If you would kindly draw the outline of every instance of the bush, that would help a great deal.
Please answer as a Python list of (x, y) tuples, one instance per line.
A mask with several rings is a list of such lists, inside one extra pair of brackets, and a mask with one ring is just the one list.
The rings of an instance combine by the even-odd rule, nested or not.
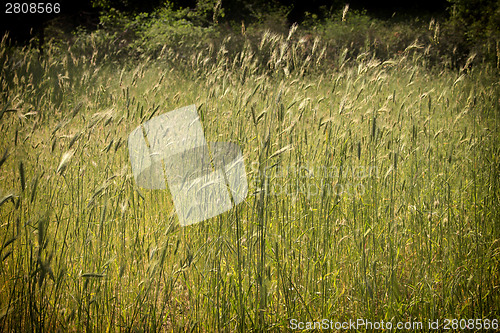
[[(489, 10), (490, 15), (482, 24), (487, 30), (481, 31), (470, 18), (472, 14), (458, 5), (454, 7), (455, 13), (448, 21), (442, 22), (432, 19), (431, 23), (417, 20), (411, 21), (381, 20), (370, 17), (363, 11), (354, 11), (347, 8), (319, 16), (307, 15), (301, 27), (289, 35), (289, 27), (285, 19), (287, 9), (283, 7), (272, 7), (268, 13), (254, 13), (254, 23), (248, 24), (228, 20), (217, 23), (218, 16), (212, 13), (225, 13), (225, 8), (214, 8), (211, 13), (208, 7), (177, 9), (168, 3), (151, 13), (127, 14), (111, 8), (101, 15), (100, 29), (94, 31), (78, 30), (71, 40), (71, 52), (85, 55), (93, 64), (107, 58), (133, 60), (139, 58), (159, 58), (177, 68), (197, 72), (201, 61), (206, 66), (224, 61), (230, 66), (234, 66), (249, 53), (260, 72), (272, 74), (277, 72), (273, 60), (279, 61), (280, 72), (298, 70), (306, 72), (319, 71), (325, 68), (340, 67), (361, 56), (385, 61), (403, 55), (417, 57), (424, 65), (462, 69), (474, 53), (476, 62), (485, 61), (498, 63), (498, 30), (493, 23), (500, 17), (497, 6)], [(322, 60), (304, 67), (303, 63), (316, 57)], [(65, 49), (66, 41), (60, 41), (61, 49)], [(463, 2), (452, 0), (459, 4)]]
[(496, 64), (497, 68), (500, 68), (499, 64), (500, 22), (500, 1), (496, 0), (447, 0), (451, 3), (450, 12), (450, 19), (447, 21), (445, 38), (456, 43), (452, 53), (457, 59), (459, 63), (463, 63), (464, 59), (468, 58), (470, 54), (477, 54), (476, 59)]

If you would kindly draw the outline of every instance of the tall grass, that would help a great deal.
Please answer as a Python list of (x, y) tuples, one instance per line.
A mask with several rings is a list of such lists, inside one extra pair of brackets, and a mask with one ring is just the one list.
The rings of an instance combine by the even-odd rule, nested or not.
[[(41, 59), (32, 49), (12, 50), (3, 42), (1, 49), (2, 77), (0, 150), (5, 151), (0, 163), (1, 201), (0, 330), (5, 331), (235, 331), (288, 330), (290, 319), (309, 321), (327, 318), (337, 321), (360, 318), (397, 321), (454, 318), (499, 318), (499, 280), (499, 99), (498, 74), (492, 68), (473, 68), (467, 72), (428, 70), (411, 46), (398, 57), (381, 63), (368, 52), (349, 59), (344, 51), (338, 58), (338, 64), (326, 69), (322, 60), (328, 50), (318, 40), (293, 39), (294, 29), (286, 36), (264, 33), (257, 49), (247, 44), (232, 58), (224, 50), (224, 45), (187, 56), (189, 66), (178, 67), (162, 53), (157, 57), (117, 64), (95, 48), (90, 56), (48, 49)], [(180, 228), (168, 191), (138, 189), (132, 177), (125, 143), (131, 130), (154, 115), (196, 102), (208, 141), (230, 141), (238, 143), (244, 152), (250, 186), (247, 200), (227, 213), (195, 225)]]

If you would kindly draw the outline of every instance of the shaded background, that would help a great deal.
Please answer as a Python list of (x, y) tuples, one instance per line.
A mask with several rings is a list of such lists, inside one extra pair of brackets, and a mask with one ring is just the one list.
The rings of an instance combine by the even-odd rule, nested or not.
[[(406, 19), (411, 17), (434, 16), (445, 16), (449, 3), (445, 0), (431, 0), (407, 2), (390, 0), (380, 1), (356, 0), (352, 1), (303, 0), (299, 1), (287, 0), (279, 0), (272, 2), (261, 0), (222, 0), (221, 4), (225, 12), (224, 21), (244, 21), (248, 23), (255, 19), (254, 12), (264, 12), (280, 8), (284, 13), (289, 24), (296, 22), (301, 23), (310, 15), (321, 18), (329, 12), (338, 11), (348, 2), (351, 10), (365, 10), (370, 16), (382, 18), (398, 17)], [(10, 37), (13, 41), (23, 43), (38, 35), (49, 22), (62, 30), (71, 31), (80, 26), (90, 30), (98, 27), (100, 13), (114, 8), (122, 12), (131, 14), (143, 12), (150, 12), (156, 8), (165, 4), (165, 0), (87, 0), (85, 1), (58, 1), (61, 5), (61, 12), (57, 14), (5, 14), (5, 3), (1, 11), (0, 28), (2, 35), (8, 32)], [(217, 1), (211, 0), (193, 0), (183, 1), (176, 0), (168, 2), (176, 8), (190, 8), (194, 11), (204, 7), (213, 8)], [(475, 1), (481, 3), (485, 1)]]

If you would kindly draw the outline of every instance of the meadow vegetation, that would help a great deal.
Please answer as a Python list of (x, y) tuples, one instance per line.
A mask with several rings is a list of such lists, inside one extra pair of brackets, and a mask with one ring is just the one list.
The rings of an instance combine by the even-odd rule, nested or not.
[[(500, 92), (496, 62), (478, 62), (472, 53), (461, 62), (442, 52), (436, 22), (414, 29), (402, 24), (393, 29), (376, 20), (362, 24), (363, 17), (352, 15), (355, 25), (349, 26), (349, 15), (318, 26), (276, 31), (247, 27), (193, 27), (180, 16), (165, 25), (141, 18), (123, 23), (129, 27), (77, 33), (68, 43), (60, 39), (47, 43), (42, 56), (34, 47), (11, 47), (5, 37), (1, 43), (0, 166), (0, 331), (286, 331), (292, 318), (307, 322), (327, 318), (340, 321), (359, 318), (389, 321), (449, 319), (498, 319), (500, 310), (500, 123)], [(196, 103), (208, 141), (236, 142), (244, 153), (249, 182), (248, 199), (227, 213), (188, 227), (179, 227), (169, 192), (137, 188), (131, 173), (127, 145), (128, 133), (157, 114)]]

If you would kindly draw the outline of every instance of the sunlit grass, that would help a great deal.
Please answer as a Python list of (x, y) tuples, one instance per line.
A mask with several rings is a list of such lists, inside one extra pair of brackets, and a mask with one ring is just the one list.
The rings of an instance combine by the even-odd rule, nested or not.
[[(324, 55), (319, 43), (308, 50), (282, 36), (265, 33), (259, 50), (244, 49), (236, 59), (227, 58), (224, 52), (193, 54), (190, 70), (172, 67), (160, 57), (122, 64), (48, 52), (41, 62), (33, 52), (12, 55), (2, 45), (2, 105), (0, 150), (9, 152), (0, 170), (1, 188), (0, 326), (4, 331), (63, 330), (181, 330), (220, 331), (287, 330), (291, 318), (303, 321), (328, 319), (344, 320), (360, 318), (395, 321), (452, 318), (498, 318), (500, 300), (499, 289), (499, 99), (498, 74), (487, 68), (473, 68), (470, 72), (434, 71), (423, 67), (410, 48), (398, 58), (381, 63), (366, 53), (353, 60), (340, 57), (338, 66), (326, 71), (316, 69)], [(180, 228), (168, 191), (149, 191), (136, 187), (128, 161), (127, 138), (130, 131), (153, 116), (193, 103), (197, 105), (208, 141), (230, 141), (238, 143), (244, 152), (249, 181), (249, 197), (232, 211), (192, 226)], [(266, 70), (259, 67), (256, 58), (269, 54)]]

